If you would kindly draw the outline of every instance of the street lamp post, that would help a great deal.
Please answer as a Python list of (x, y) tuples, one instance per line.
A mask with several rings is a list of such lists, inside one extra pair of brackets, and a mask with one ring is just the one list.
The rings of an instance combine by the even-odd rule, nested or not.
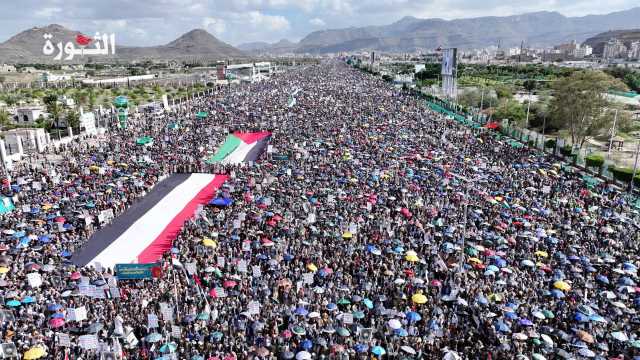
[(615, 109), (615, 114), (610, 136), (608, 150), (607, 155), (607, 159), (610, 159), (610, 155), (612, 147), (612, 143), (615, 135), (617, 118), (618, 114), (618, 109)]
[(464, 260), (465, 243), (467, 234), (468, 220), (469, 189), (470, 185), (477, 182), (484, 180), (489, 176), (485, 175), (481, 175), (472, 179), (470, 179), (464, 176), (451, 173), (457, 179), (464, 181), (466, 185), (465, 188), (465, 198), (463, 224), (462, 243), (461, 248), (461, 252), (459, 261), (459, 265), (460, 271), (462, 271)]

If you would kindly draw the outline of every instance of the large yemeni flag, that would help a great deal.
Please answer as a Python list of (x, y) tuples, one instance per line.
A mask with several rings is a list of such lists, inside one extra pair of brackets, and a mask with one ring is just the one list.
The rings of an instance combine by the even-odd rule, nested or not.
[(171, 249), (173, 242), (177, 237), (185, 222), (193, 216), (199, 205), (205, 205), (211, 200), (227, 178), (227, 175), (197, 174), (174, 174), (158, 183), (144, 198), (134, 204), (110, 224), (93, 235), (82, 249), (73, 255), (72, 261), (79, 266), (90, 265), (97, 261), (105, 267), (112, 267), (120, 263), (151, 263), (161, 258), (162, 254)]
[(266, 131), (262, 132), (241, 132), (237, 131), (232, 134), (229, 134), (223, 144), (211, 158), (207, 160), (207, 163), (236, 164), (251, 161), (256, 161), (265, 150), (267, 148), (268, 142), (271, 136), (271, 132)]

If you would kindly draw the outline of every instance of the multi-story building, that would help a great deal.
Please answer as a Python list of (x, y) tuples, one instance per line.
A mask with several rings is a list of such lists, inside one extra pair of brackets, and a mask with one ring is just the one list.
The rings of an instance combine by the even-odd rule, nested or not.
[(589, 56), (593, 54), (593, 49), (590, 45), (583, 44), (582, 45), (575, 49), (572, 55), (576, 58), (581, 59)]
[(627, 56), (627, 48), (622, 41), (614, 38), (605, 43), (603, 54), (603, 59), (612, 59), (623, 58)]
[(628, 56), (631, 59), (640, 59), (640, 41), (634, 41), (636, 42), (632, 42), (630, 45)]

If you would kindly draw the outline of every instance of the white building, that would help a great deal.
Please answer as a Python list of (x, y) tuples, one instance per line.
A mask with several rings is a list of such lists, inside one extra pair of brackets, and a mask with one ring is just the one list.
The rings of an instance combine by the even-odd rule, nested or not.
[(593, 54), (593, 49), (592, 47), (588, 45), (582, 44), (582, 45), (576, 48), (573, 53), (573, 57), (581, 59), (589, 56)]
[(16, 68), (12, 65), (4, 64), (0, 64), (0, 73), (14, 73), (16, 72)]
[(34, 125), (40, 116), (46, 118), (47, 114), (45, 111), (44, 107), (38, 106), (34, 106), (32, 107), (22, 107), (17, 109), (13, 118), (13, 122), (18, 125), (24, 126), (25, 125)]
[(64, 106), (71, 108), (75, 106), (75, 100), (72, 98), (63, 95), (58, 98), (58, 102), (59, 102)]
[(626, 57), (627, 53), (627, 48), (621, 40), (615, 39), (611, 39), (605, 44), (603, 54), (603, 59), (613, 59)]
[(631, 59), (640, 59), (640, 41), (636, 41), (631, 43), (628, 56)]
[(51, 139), (43, 128), (20, 128), (7, 131), (3, 133), (6, 150), (8, 155), (29, 153), (42, 152)]

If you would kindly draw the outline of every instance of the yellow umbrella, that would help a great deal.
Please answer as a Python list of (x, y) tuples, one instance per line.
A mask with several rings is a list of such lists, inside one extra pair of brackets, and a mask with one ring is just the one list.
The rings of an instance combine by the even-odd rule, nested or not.
[(405, 252), (405, 255), (408, 256), (417, 256), (417, 253), (416, 252), (412, 250), (409, 250)]
[(93, 165), (89, 167), (89, 170), (92, 171), (97, 171), (101, 168), (97, 167), (99, 166)]
[(418, 262), (420, 260), (418, 256), (414, 255), (406, 255), (404, 259), (410, 262)]
[(316, 265), (312, 263), (308, 263), (310, 264), (307, 264), (307, 269), (313, 272), (316, 272), (318, 269)]
[(215, 248), (217, 247), (217, 243), (213, 240), (208, 238), (204, 238), (202, 242), (204, 246), (208, 247)]
[(488, 299), (496, 302), (501, 302), (503, 300), (503, 296), (500, 294), (499, 294), (493, 293), (495, 294), (490, 294), (488, 297)]
[(39, 346), (35, 346), (30, 349), (26, 352), (24, 354), (24, 359), (30, 360), (34, 359), (38, 359), (46, 355), (46, 351), (41, 347)]
[(353, 237), (353, 234), (351, 232), (347, 231), (342, 234), (342, 238), (349, 239)]
[(0, 274), (4, 274), (8, 272), (9, 272), (9, 268), (5, 267), (0, 267)]
[(558, 176), (558, 173), (554, 170), (549, 170), (548, 172), (551, 174), (555, 176)]
[(553, 284), (555, 288), (556, 288), (563, 291), (567, 291), (571, 289), (570, 285), (564, 281), (558, 280), (560, 281), (557, 281)]
[(548, 257), (548, 253), (544, 251), (539, 250), (534, 253), (534, 255), (541, 257), (547, 258)]
[(475, 257), (473, 257), (469, 259), (469, 262), (480, 264), (482, 264), (482, 260), (479, 259)]
[(504, 198), (500, 196), (496, 196), (495, 199), (496, 201), (501, 202), (503, 199)]
[(424, 295), (420, 293), (417, 293), (412, 296), (412, 301), (417, 304), (425, 304), (427, 301), (427, 297)]
[(52, 205), (47, 203), (48, 204), (43, 204), (42, 209), (42, 210), (46, 210), (44, 211), (51, 209), (53, 206)]
[(113, 165), (115, 162), (112, 160), (107, 160), (107, 164), (109, 165)]
[(544, 175), (542, 176), (547, 176), (547, 174), (545, 170), (541, 169), (539, 169), (540, 174)]

